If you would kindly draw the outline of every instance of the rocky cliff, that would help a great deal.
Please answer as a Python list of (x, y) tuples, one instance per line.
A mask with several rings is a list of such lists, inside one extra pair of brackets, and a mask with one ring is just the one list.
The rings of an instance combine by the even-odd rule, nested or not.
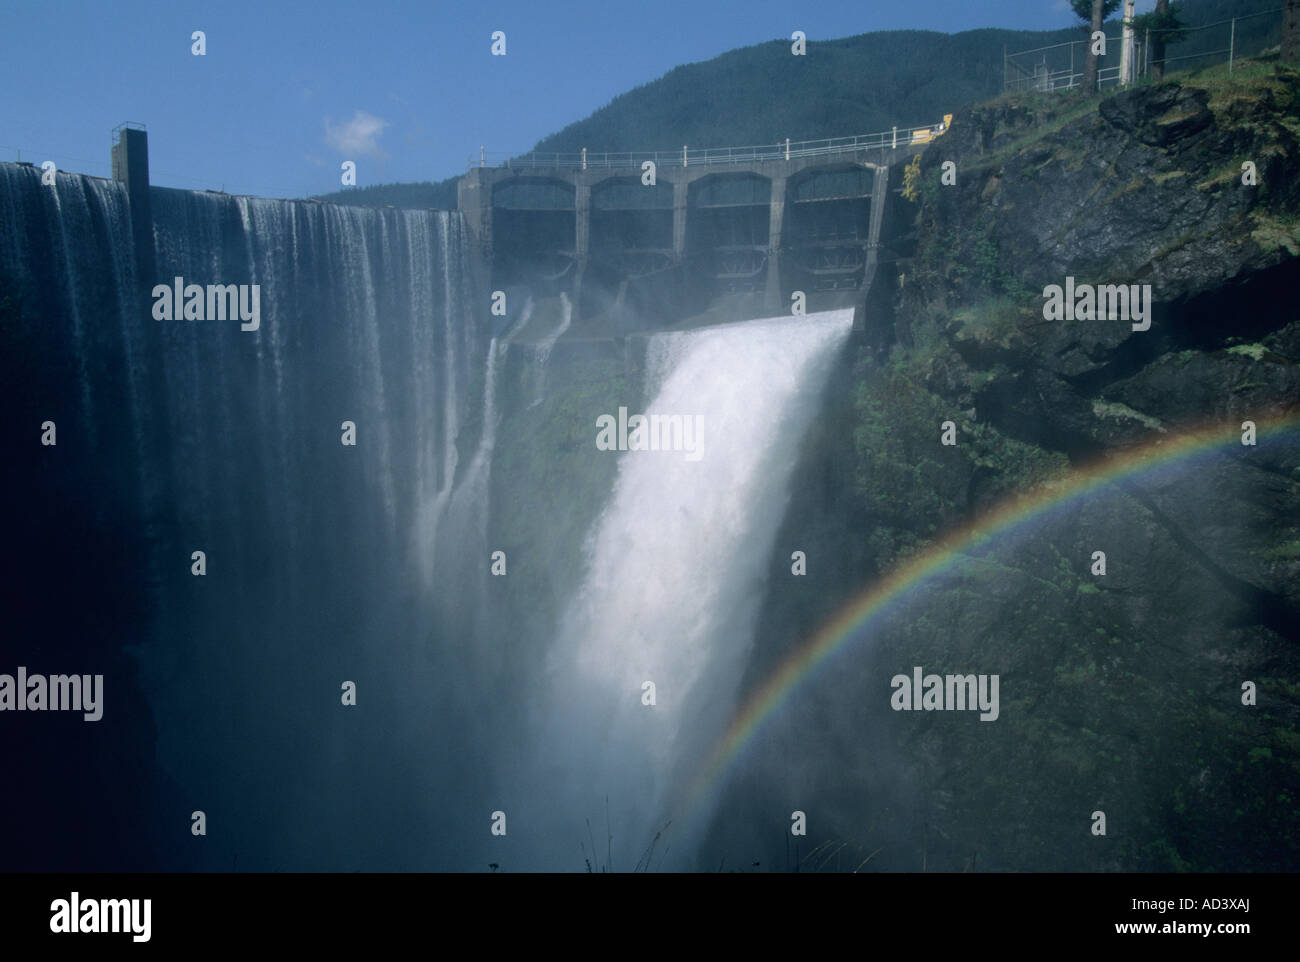
[[(774, 559), (772, 594), (751, 682), (755, 685), (846, 600), (962, 524), (975, 523), (1004, 498), (1051, 482), (1065, 472), (1216, 424), (1230, 430), (1300, 414), (1300, 311), (1293, 286), (1300, 277), (1300, 74), (1276, 63), (1254, 62), (1096, 99), (1044, 94), (1010, 96), (963, 110), (919, 162), (918, 197), (898, 204), (904, 223), (892, 318), (868, 321), (889, 328), (846, 369), (804, 463), (803, 498), (793, 505), (782, 544), (810, 553), (809, 576), (792, 586), (788, 560)], [(871, 868), (915, 870), (1296, 870), (1300, 855), (1300, 445), (1294, 432), (1254, 446), (1228, 445), (1069, 499), (1056, 511), (1012, 526), (1006, 539), (918, 587), (892, 616), (873, 624), (781, 715), (715, 825), (715, 841), (725, 851), (764, 846), (745, 826), (783, 809), (815, 809), (820, 838), (874, 855)], [(918, 665), (931, 672), (999, 672), (1003, 699), (999, 720), (891, 711), (889, 679)], [(1139, 331), (1129, 320), (1044, 320), (1044, 291), (1069, 279), (1082, 285), (1150, 285), (1150, 327)], [(940, 424), (955, 423), (957, 444), (940, 444)], [(1106, 550), (1108, 573), (1095, 575), (1088, 560)], [(1242, 705), (1245, 681), (1258, 686), (1258, 704)], [(1109, 820), (1104, 837), (1091, 831), (1098, 810)], [(781, 848), (762, 851), (779, 865)]]

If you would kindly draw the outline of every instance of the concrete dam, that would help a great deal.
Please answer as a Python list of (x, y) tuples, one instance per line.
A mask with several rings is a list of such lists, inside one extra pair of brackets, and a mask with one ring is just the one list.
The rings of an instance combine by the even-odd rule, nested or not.
[[(797, 302), (805, 313), (852, 308), (858, 335), (888, 323), (888, 290), (907, 254), (901, 195), (903, 166), (944, 132), (950, 117), (937, 124), (860, 136), (742, 148), (717, 148), (648, 153), (531, 154), (490, 164), (482, 153), (458, 182), (458, 206), (466, 226), (474, 277), (490, 291), (504, 293), (510, 309), (494, 311), (485, 302), (481, 317), (494, 335), (556, 347), (564, 354), (635, 357), (627, 344), (645, 333), (791, 313)], [(141, 125), (125, 124), (115, 130), (111, 169), (130, 194), (133, 237), (142, 278), (151, 277), (154, 260), (147, 134)]]
[[(0, 308), (54, 349), (22, 420), (57, 428), (72, 466), (60, 469), (75, 503), (91, 478), (101, 504), (111, 491), (131, 553), (122, 575), (151, 606), (148, 623), (121, 633), (132, 659), (102, 672), (124, 707), (118, 745), (166, 772), (166, 783), (133, 787), (140, 836), (158, 805), (188, 818), (198, 803), (237, 827), (176, 858), (204, 870), (395, 866), (473, 869), (499, 859), (513, 868), (568, 869), (586, 817), (611, 796), (617, 865), (633, 866), (736, 701), (806, 433), (814, 426), (850, 335), (851, 311), (815, 313), (817, 296), (859, 298), (886, 210), (891, 158), (848, 153), (704, 162), (689, 153), (647, 187), (637, 164), (475, 169), (463, 184), (493, 202), (475, 211), (384, 209), (151, 187), (146, 130), (123, 125), (113, 146), (113, 180), (0, 163)], [(189, 288), (256, 290), (258, 324), (207, 310), (155, 312), (177, 277)], [(709, 323), (746, 299), (786, 298), (790, 277), (809, 288), (809, 317), (754, 311), (744, 324)], [(535, 819), (503, 848), (481, 828), (484, 811)], [(407, 830), (433, 800), (454, 830), (412, 845)], [(656, 715), (622, 695), (631, 676), (660, 684)], [(47, 504), (48, 458), (30, 471), (22, 503)], [(680, 822), (674, 850), (685, 867), (706, 826)], [(382, 709), (365, 716), (340, 699), (345, 678)], [(338, 787), (340, 767), (361, 773), (339, 803), (309, 807)], [(73, 529), (42, 557), (62, 556), (86, 537)], [(45, 524), (31, 522), (20, 544), (48, 544)], [(642, 447), (633, 419), (648, 416), (656, 440)], [(35, 637), (49, 617), (42, 603), (24, 624)], [(617, 444), (601, 442), (604, 419), (620, 421)], [(495, 289), (508, 295), (508, 312), (492, 313)]]
[(484, 154), (458, 183), (458, 203), (475, 243), (475, 251), (494, 290), (522, 292), (538, 301), (564, 294), (573, 314), (568, 339), (616, 337), (673, 326), (692, 326), (789, 313), (800, 291), (805, 312), (855, 308), (855, 328), (863, 331), (868, 304), (881, 293), (877, 268), (900, 258), (889, 242), (905, 163), (945, 131), (945, 123), (858, 137), (758, 147), (633, 154), (533, 154), (489, 166)]

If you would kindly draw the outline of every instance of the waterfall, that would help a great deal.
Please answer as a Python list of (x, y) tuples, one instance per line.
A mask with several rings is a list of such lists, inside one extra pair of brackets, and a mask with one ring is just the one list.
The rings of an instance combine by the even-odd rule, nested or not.
[(502, 343), (509, 343), (518, 333), (526, 328), (533, 314), (535, 304), (533, 296), (527, 296), (524, 306), (517, 321), (510, 325), (501, 338)]
[(492, 453), (494, 448), (498, 417), (496, 411), (496, 372), (499, 346), (495, 337), (489, 344), (485, 371), (483, 400), (481, 408), (483, 421), (479, 443), (466, 474), (465, 480), (453, 499), (453, 504), (459, 504), (461, 497), (471, 505), (478, 507), (480, 515), (477, 527), (482, 538), (486, 538), (487, 486)]
[[(166, 849), (176, 868), (211, 870), (483, 869), (506, 849), (482, 859), (478, 841), (411, 844), (410, 825), (445, 820), (469, 840), (499, 804), (512, 813), (510, 869), (580, 870), (586, 818), (601, 826), (607, 796), (614, 868), (629, 870), (667, 816), (683, 777), (732, 710), (774, 551), (799, 448), (850, 326), (851, 312), (767, 319), (648, 337), (644, 384), (617, 358), (561, 368), (551, 351), (574, 319), (568, 296), (525, 301), (518, 322), (496, 340), (476, 320), (488, 299), (474, 284), (464, 223), (458, 213), (356, 208), (152, 188), (155, 277), (138, 277), (128, 193), (116, 182), (64, 173), (48, 188), (35, 169), (0, 163), (0, 309), (28, 325), (5, 335), (40, 376), (23, 407), (21, 432), (48, 416), (59, 422), (59, 446), (34, 466), (54, 465), (60, 490), (133, 507), (113, 531), (130, 542), (122, 570), (95, 573), (145, 614), (108, 642), (132, 668), (131, 696), (108, 709), (150, 717), (147, 756), (170, 788), (166, 820), (201, 808), (218, 829), (196, 846)], [(147, 295), (181, 277), (185, 285), (258, 285), (258, 329), (241, 331), (240, 319), (154, 319)], [(604, 390), (650, 399), (643, 413), (665, 417), (664, 450), (599, 449), (596, 405)], [(489, 577), (489, 531), (511, 549), (511, 578)], [(546, 510), (569, 492), (555, 477), (590, 481), (609, 470), (552, 518)], [(515, 499), (517, 527), (496, 527), (497, 499)], [(548, 332), (532, 344), (516, 340), (530, 324)], [(347, 682), (356, 684), (356, 706), (339, 700)], [(644, 682), (654, 682), (656, 704), (642, 705)]]
[[(462, 478), (449, 494), (444, 507), (448, 522), (444, 529), (448, 542), (471, 557), (482, 559), (488, 558), (487, 541), (491, 463), (499, 417), (496, 408), (496, 373), (501, 347), (494, 337), (489, 344), (484, 376), (483, 400), (481, 405), (482, 421), (478, 445)], [(484, 564), (470, 566), (468, 579), (464, 578), (465, 568), (448, 557), (447, 569), (458, 573), (450, 582), (462, 586), (454, 595), (463, 607), (469, 607), (472, 598), (474, 611), (463, 622), (471, 626), (479, 623), (479, 615), (487, 604), (484, 586), (487, 575)]]
[(558, 323), (535, 347), (534, 374), (535, 384), (532, 404), (535, 406), (544, 400), (547, 382), (548, 363), (555, 344), (570, 327), (572, 319), (572, 305), (568, 296), (563, 291), (560, 295), (561, 303), (561, 315)]
[[(130, 330), (131, 312), (135, 307), (135, 271), (126, 193), (121, 185), (104, 179), (59, 173), (53, 186), (42, 185), (40, 169), (0, 163), (0, 265), (17, 297), (40, 315), (58, 319), (59, 326), (42, 332), (42, 336), (67, 338), (76, 368), (79, 428), (93, 445), (101, 429), (100, 416), (128, 417), (139, 455), (143, 416), (140, 407), (139, 365)], [(120, 376), (109, 377), (119, 364)]]
[[(694, 461), (682, 451), (627, 450), (620, 458), (613, 498), (594, 526), (586, 547), (587, 569), (552, 648), (535, 723), (542, 736), (517, 763), (530, 773), (518, 789), (521, 805), (548, 805), (547, 830), (535, 851), (536, 867), (582, 870), (577, 845), (588, 838), (585, 821), (604, 827), (607, 795), (614, 870), (630, 871), (666, 817), (671, 782), (717, 736), (731, 708), (752, 638), (765, 578), (803, 436), (818, 408), (828, 372), (852, 325), (851, 310), (801, 317), (784, 317), (652, 336), (648, 352), (649, 414), (701, 416), (700, 457)], [(642, 703), (645, 682), (654, 682), (656, 705)]]
[[(156, 761), (178, 787), (239, 828), (195, 853), (191, 868), (337, 867), (360, 864), (419, 866), (391, 828), (357, 835), (352, 810), (417, 805), (429, 790), (408, 785), (410, 775), (381, 763), (395, 734), (428, 756), (450, 756), (443, 770), (456, 779), (461, 733), (416, 740), (437, 707), (455, 697), (453, 672), (439, 669), (451, 644), (416, 576), (424, 550), (419, 525), (429, 506), (454, 489), (462, 424), (483, 424), (470, 476), (486, 478), (496, 417), (492, 407), (496, 355), (468, 316), (475, 301), (460, 214), (434, 211), (376, 210), (152, 188), (156, 277), (136, 277), (129, 196), (117, 182), (67, 173), (45, 187), (37, 169), (0, 163), (0, 296), (14, 300), (32, 328), (10, 332), (49, 376), (67, 380), (33, 400), (58, 423), (59, 449), (87, 461), (67, 486), (90, 493), (110, 482), (138, 500), (139, 518), (115, 519), (147, 545), (156, 574), (120, 573), (130, 584), (149, 583), (150, 632), (129, 640), (157, 730)], [(178, 276), (188, 285), (259, 285), (260, 327), (242, 332), (238, 320), (155, 320), (143, 295)], [(356, 680), (372, 714), (351, 716), (337, 732), (340, 683)], [(374, 763), (377, 770), (336, 801), (340, 766), (358, 773)], [(356, 445), (342, 444), (344, 421), (355, 426)], [(205, 554), (205, 575), (191, 573), (195, 552)], [(321, 847), (317, 838), (355, 839)]]
[[(212, 639), (198, 645), (184, 673), (234, 685), (237, 692), (230, 715), (220, 719), (194, 713), (167, 692), (169, 679), (157, 679), (159, 703), (165, 706), (160, 755), (178, 769), (198, 744), (228, 742), (233, 732), (251, 741), (248, 753), (269, 779), (295, 739), (310, 738), (313, 751), (292, 754), (293, 781), (266, 822), (280, 827), (295, 806), (313, 808), (343, 759), (382, 758), (376, 739), (391, 737), (391, 726), (413, 725), (449, 678), (420, 688), (444, 654), (432, 603), (415, 576), (432, 554), (421, 538), (430, 504), (449, 498), (457, 473), (462, 428), (479, 399), (468, 396), (472, 372), (491, 368), (466, 306), (471, 302), (459, 214), (431, 211), (379, 210), (154, 189), (157, 272), (163, 281), (261, 284), (261, 324), (256, 332), (241, 332), (238, 323), (163, 321), (143, 333), (164, 338), (173, 474), (187, 484), (176, 496), (177, 528), (190, 546), (208, 551), (211, 596), (187, 600), (186, 612), (212, 609)], [(313, 735), (310, 690), (328, 688), (337, 706), (343, 679), (357, 682), (372, 711), (390, 699), (410, 703), (413, 708), (377, 729), (357, 721), (337, 741)], [(397, 786), (403, 775), (381, 768), (361, 791), (401, 794), (405, 804), (420, 793)], [(346, 825), (347, 809), (328, 806), (317, 818), (319, 831)], [(190, 769), (190, 780), (229, 805), (231, 790)], [(301, 693), (286, 701), (273, 678), (293, 678)], [(374, 840), (357, 839), (355, 858), (379, 857)], [(254, 742), (267, 729), (284, 733), (263, 747)], [(240, 680), (247, 665), (262, 665), (254, 680)], [(292, 834), (268, 852), (293, 851)], [(355, 446), (342, 444), (346, 424), (355, 430)]]

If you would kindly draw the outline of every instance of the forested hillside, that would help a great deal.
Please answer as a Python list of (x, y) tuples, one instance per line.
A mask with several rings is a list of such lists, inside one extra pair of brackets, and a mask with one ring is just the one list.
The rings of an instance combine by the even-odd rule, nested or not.
[[(585, 118), (540, 141), (533, 149), (542, 152), (677, 150), (684, 144), (700, 147), (759, 144), (857, 134), (932, 123), (961, 106), (997, 95), (1003, 87), (1003, 51), (1015, 52), (1084, 38), (1083, 24), (1054, 31), (975, 30), (952, 34), (923, 31), (872, 32), (839, 39), (809, 37), (806, 56), (792, 57), (790, 40), (780, 39), (731, 51), (710, 60), (678, 67), (658, 79), (628, 91)], [(455, 176), (438, 182), (368, 186), (319, 196), (322, 201), (369, 206), (455, 208)], [(1185, 0), (1180, 6), (1183, 23), (1193, 27), (1281, 7), (1281, 0)], [(1261, 17), (1238, 24), (1237, 43), (1243, 49), (1256, 53), (1263, 43), (1275, 41), (1281, 18)], [(1172, 58), (1227, 47), (1226, 29), (1194, 32), (1168, 53)], [(1106, 32), (1115, 36), (1118, 27), (1112, 21)]]

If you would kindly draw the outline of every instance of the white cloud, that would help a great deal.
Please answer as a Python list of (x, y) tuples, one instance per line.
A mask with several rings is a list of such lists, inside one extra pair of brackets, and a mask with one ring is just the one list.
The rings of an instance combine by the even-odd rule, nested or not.
[(324, 120), (326, 144), (345, 156), (369, 156), (379, 158), (385, 156), (379, 145), (378, 140), (384, 129), (390, 126), (389, 122), (358, 109), (350, 120), (342, 123), (335, 123), (329, 117)]

